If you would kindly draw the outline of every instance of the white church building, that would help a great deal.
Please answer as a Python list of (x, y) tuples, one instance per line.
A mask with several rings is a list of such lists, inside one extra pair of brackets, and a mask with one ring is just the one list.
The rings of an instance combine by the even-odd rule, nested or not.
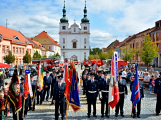
[(62, 54), (64, 58), (74, 58), (79, 60), (84, 61), (84, 59), (88, 59), (89, 53), (90, 47), (89, 49), (90, 30), (90, 26), (89, 19), (87, 17), (87, 11), (86, 6), (85, 4), (84, 13), (84, 18), (81, 19), (80, 27), (74, 22), (70, 27), (69, 25), (67, 17), (66, 19), (66, 14), (65, 3), (64, 5), (63, 12), (63, 16), (60, 20), (59, 31), (59, 43), (61, 47), (61, 56)]

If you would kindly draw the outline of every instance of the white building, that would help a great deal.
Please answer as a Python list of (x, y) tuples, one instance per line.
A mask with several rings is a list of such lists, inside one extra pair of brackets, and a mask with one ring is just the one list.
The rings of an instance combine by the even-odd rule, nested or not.
[(59, 29), (59, 43), (61, 47), (61, 56), (62, 54), (64, 58), (75, 58), (79, 60), (84, 61), (84, 59), (88, 59), (89, 54), (89, 50), (90, 32), (90, 25), (89, 21), (87, 17), (87, 11), (86, 6), (85, 4), (84, 13), (84, 17), (81, 21), (80, 25), (80, 29), (79, 26), (75, 23), (75, 21), (73, 25), (69, 26), (68, 19), (66, 18), (66, 14), (65, 3), (64, 5), (63, 12), (63, 16), (60, 20)]

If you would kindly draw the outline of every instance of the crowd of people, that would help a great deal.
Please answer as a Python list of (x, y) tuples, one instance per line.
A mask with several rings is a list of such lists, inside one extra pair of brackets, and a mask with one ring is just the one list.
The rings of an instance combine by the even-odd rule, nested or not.
[[(63, 120), (65, 116), (65, 97), (64, 93), (65, 91), (66, 85), (63, 81), (63, 73), (64, 69), (62, 68), (58, 70), (54, 69), (50, 75), (48, 71), (46, 71), (46, 75), (43, 78), (43, 89), (40, 89), (40, 86), (37, 85), (37, 79), (33, 79), (35, 78), (31, 74), (30, 79), (33, 93), (36, 97), (31, 98), (30, 95), (24, 100), (24, 76), (21, 77), (20, 81), (20, 90), (22, 102), (22, 108), (19, 112), (19, 120), (23, 120), (23, 110), (24, 112), (24, 117), (26, 116), (28, 111), (33, 110), (34, 112), (35, 108), (35, 104), (37, 105), (42, 104), (44, 100), (48, 101), (50, 97), (52, 100), (50, 104), (51, 105), (55, 104), (55, 120), (58, 120), (59, 116), (61, 114)], [(101, 115), (102, 119), (105, 116), (109, 118), (110, 114), (109, 113), (108, 97), (109, 97), (110, 75), (110, 71), (102, 70), (95, 71), (93, 67), (89, 67), (91, 68), (85, 68), (82, 74), (83, 86), (82, 84), (83, 92), (83, 93), (87, 99), (87, 104), (88, 110), (87, 117), (90, 118), (91, 114), (91, 105), (93, 105), (93, 116), (97, 118), (96, 104), (98, 95), (101, 102)], [(124, 104), (124, 100), (127, 96), (128, 92), (127, 86), (128, 82), (130, 85), (130, 89), (132, 92), (133, 82), (135, 78), (136, 71), (134, 66), (126, 66), (122, 66), (119, 70), (119, 79), (118, 83), (119, 93), (120, 98), (118, 103), (115, 108), (115, 117), (118, 117), (119, 112), (121, 116), (124, 117), (124, 110), (123, 112)], [(148, 72), (145, 68), (145, 71), (140, 70), (138, 71), (139, 81), (140, 92), (141, 98), (144, 98), (144, 89), (148, 82), (148, 85), (150, 89), (151, 94), (154, 88), (154, 95), (157, 96), (157, 100), (156, 115), (159, 115), (160, 111), (161, 89), (161, 81), (160, 77), (161, 77), (157, 71), (155, 72), (153, 68), (151, 66), (149, 71)], [(0, 112), (0, 117), (3, 118), (9, 114), (9, 113), (14, 111), (14, 107), (12, 103), (8, 97), (8, 93), (10, 84), (9, 82), (5, 82), (4, 86), (0, 88), (0, 105), (1, 107)], [(140, 118), (141, 104), (141, 99), (137, 105), (137, 113), (134, 107), (133, 111), (133, 115), (134, 119), (137, 115), (138, 118)], [(13, 120), (17, 120), (17, 115), (13, 113)], [(25, 101), (25, 106), (23, 106), (23, 101)], [(60, 114), (59, 113), (59, 107), (60, 109)], [(34, 99), (37, 98), (37, 100)]]

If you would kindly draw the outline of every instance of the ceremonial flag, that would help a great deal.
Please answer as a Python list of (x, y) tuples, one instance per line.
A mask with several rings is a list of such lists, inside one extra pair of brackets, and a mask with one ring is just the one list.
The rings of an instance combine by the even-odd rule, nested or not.
[(29, 94), (29, 89), (28, 78), (28, 74), (26, 74), (26, 70), (25, 69), (25, 74), (24, 87), (24, 99), (25, 97), (26, 99)]
[(8, 96), (10, 100), (13, 104), (15, 108), (15, 115), (18, 111), (19, 113), (19, 111), (22, 107), (21, 98), (20, 90), (20, 86), (18, 74), (18, 69), (16, 64), (16, 67), (14, 71), (13, 75), (9, 89), (9, 93)]
[(112, 60), (112, 64), (111, 75), (112, 73), (109, 87), (109, 94), (108, 103), (111, 107), (113, 109), (117, 104), (119, 100), (119, 96), (118, 81), (118, 62), (117, 58), (118, 60), (117, 52), (114, 52), (114, 54)]
[(136, 104), (139, 102), (141, 97), (140, 96), (140, 90), (139, 83), (138, 70), (138, 63), (136, 66), (136, 70), (135, 79), (133, 85), (132, 93), (131, 98), (132, 103), (133, 101), (133, 108), (135, 108)]
[(69, 104), (70, 104), (74, 111), (74, 112), (78, 111), (81, 107), (79, 96), (78, 88), (77, 79), (77, 75), (76, 70), (74, 67), (72, 74), (71, 88), (69, 100)]
[[(25, 70), (25, 82), (27, 78), (28, 84), (28, 85), (30, 97), (33, 97), (33, 93), (31, 84), (30, 75), (30, 70)], [(25, 85), (24, 84), (24, 86), (25, 86)]]
[(96, 59), (96, 63), (94, 65), (94, 71), (97, 72), (97, 64), (98, 64)]
[(41, 67), (41, 63), (39, 63), (38, 68), (38, 82), (37, 80), (38, 85), (42, 91), (43, 87), (43, 68)]
[(68, 63), (65, 63), (65, 65), (63, 77), (64, 77), (63, 82), (66, 83), (68, 82)]

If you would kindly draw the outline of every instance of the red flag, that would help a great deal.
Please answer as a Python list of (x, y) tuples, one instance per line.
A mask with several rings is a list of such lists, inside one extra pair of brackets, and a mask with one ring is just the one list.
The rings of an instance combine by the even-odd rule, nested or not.
[(29, 90), (28, 79), (28, 74), (25, 74), (25, 78), (24, 87), (24, 98), (28, 98), (26, 97), (30, 94)]
[(118, 69), (117, 58), (117, 54), (118, 53), (114, 52), (114, 55), (112, 59), (112, 70), (111, 68), (112, 73), (109, 89), (109, 98), (108, 103), (111, 107), (113, 109), (117, 104), (119, 100), (119, 94), (118, 83), (118, 79), (117, 81), (118, 77), (118, 71), (117, 73)]
[(17, 65), (16, 68), (15, 68), (13, 76), (11, 82), (9, 89), (9, 93), (8, 96), (10, 99), (10, 100), (13, 104), (15, 108), (15, 112), (14, 110), (15, 114), (22, 108), (21, 98), (20, 89), (20, 85), (18, 75)]

